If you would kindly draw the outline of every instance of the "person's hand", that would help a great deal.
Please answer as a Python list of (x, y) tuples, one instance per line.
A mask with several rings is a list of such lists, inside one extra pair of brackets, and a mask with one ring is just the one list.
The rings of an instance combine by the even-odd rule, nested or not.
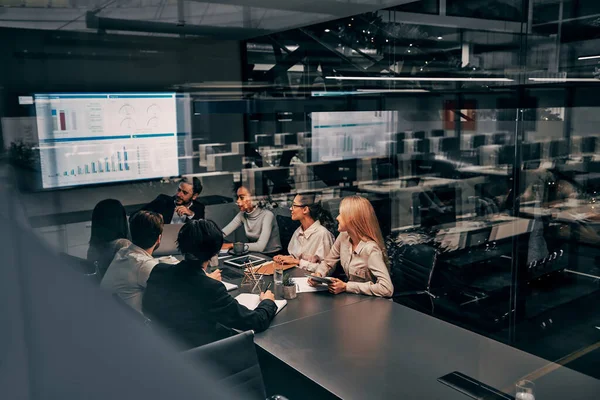
[(222, 278), (221, 271), (222, 270), (218, 269), (206, 275), (209, 276), (209, 277), (218, 281), (222, 281)]
[(328, 285), (328, 289), (330, 293), (334, 294), (338, 294), (346, 291), (346, 283), (336, 278), (331, 278), (332, 282)]
[[(308, 282), (309, 285), (314, 287), (315, 286), (319, 285), (320, 283), (313, 280), (309, 278), (307, 282)], [(322, 274), (318, 272), (315, 272), (311, 274), (313, 276), (322, 277)]]
[(223, 250), (228, 250), (232, 248), (233, 248), (233, 243), (224, 243), (221, 248)]
[(183, 215), (191, 217), (195, 214), (187, 207), (185, 206), (178, 206), (175, 208), (175, 212), (180, 216), (184, 216)]
[(269, 299), (270, 300), (275, 301), (275, 297), (273, 293), (269, 290), (264, 291), (266, 292), (261, 292), (260, 297), (261, 302), (263, 300)]
[(278, 263), (282, 263), (290, 265), (299, 265), (299, 260), (292, 256), (278, 255), (273, 258), (273, 262), (274, 261)]

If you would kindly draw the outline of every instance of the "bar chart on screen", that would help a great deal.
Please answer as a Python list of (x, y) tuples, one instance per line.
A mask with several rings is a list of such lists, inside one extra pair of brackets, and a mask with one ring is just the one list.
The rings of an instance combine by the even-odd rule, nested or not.
[(158, 176), (174, 176), (178, 174), (177, 149), (168, 145), (172, 138), (162, 140), (155, 138), (144, 141), (126, 140), (121, 140), (110, 143), (96, 143), (60, 144), (44, 147), (40, 154), (40, 160), (43, 167), (43, 181), (45, 187), (65, 187), (72, 186), (152, 178)]
[(178, 123), (175, 93), (60, 93), (56, 94), (35, 94), (35, 101), (43, 188), (53, 188), (174, 176), (179, 175), (178, 150)]

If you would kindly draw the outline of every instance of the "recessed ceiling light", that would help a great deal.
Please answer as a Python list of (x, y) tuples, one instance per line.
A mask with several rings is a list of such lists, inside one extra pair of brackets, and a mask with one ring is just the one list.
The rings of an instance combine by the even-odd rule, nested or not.
[(324, 32), (329, 33), (330, 31), (330, 29), (325, 29)]
[(381, 77), (373, 76), (368, 77), (350, 76), (345, 77), (337, 76), (326, 76), (326, 79), (343, 80), (355, 80), (359, 81), (362, 80), (369, 81), (367, 80), (378, 81), (447, 81), (452, 82), (456, 81), (487, 82), (512, 82), (514, 79), (504, 78), (480, 78), (458, 77), (387, 77), (379, 76)]
[(592, 78), (529, 78), (530, 81), (539, 82), (581, 82), (600, 83), (600, 79)]
[(412, 43), (408, 45), (412, 47), (414, 45)]
[(386, 42), (389, 42), (388, 38), (387, 40), (386, 38)]
[(600, 55), (595, 55), (593, 56), (586, 56), (578, 57), (578, 60), (584, 60), (600, 58)]
[(438, 36), (437, 38), (438, 40), (442, 40), (444, 38), (442, 36)]

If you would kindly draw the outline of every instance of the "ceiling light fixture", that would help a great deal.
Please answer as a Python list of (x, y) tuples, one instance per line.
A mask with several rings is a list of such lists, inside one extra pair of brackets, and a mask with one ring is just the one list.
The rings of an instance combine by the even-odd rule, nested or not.
[(600, 79), (592, 78), (529, 78), (530, 81), (539, 82), (591, 82), (600, 83)]
[(330, 29), (325, 29), (324, 32), (329, 33), (330, 31)]
[(437, 38), (438, 40), (442, 40), (444, 38), (442, 36), (438, 36)]
[(600, 58), (600, 55), (595, 55), (593, 56), (586, 56), (578, 57), (578, 60), (586, 60)]
[(476, 82), (512, 82), (514, 79), (504, 78), (479, 78), (457, 77), (375, 77), (373, 76), (367, 77), (347, 76), (349, 77), (335, 76), (326, 76), (326, 79), (341, 80), (351, 80), (358, 81), (362, 80), (369, 81), (369, 80), (376, 81), (445, 81), (452, 82), (456, 81), (469, 82), (467, 81)]
[(357, 89), (358, 92), (369, 93), (418, 93), (429, 92), (429, 90), (423, 89)]

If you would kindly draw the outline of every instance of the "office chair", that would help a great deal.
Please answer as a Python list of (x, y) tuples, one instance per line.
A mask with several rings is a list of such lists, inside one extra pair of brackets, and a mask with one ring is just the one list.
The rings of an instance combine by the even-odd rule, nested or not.
[(58, 255), (64, 262), (76, 271), (80, 273), (91, 281), (95, 284), (100, 284), (101, 278), (98, 267), (94, 264), (84, 259), (62, 252)]
[(300, 226), (300, 222), (292, 220), (290, 217), (280, 215), (276, 215), (276, 221), (279, 229), (280, 239), (282, 247), (282, 252), (287, 255), (287, 249), (290, 241), (296, 229)]
[(249, 398), (265, 400), (266, 392), (260, 367), (254, 343), (254, 331), (246, 331), (231, 337), (186, 351), (183, 354), (186, 359), (196, 363), (204, 368), (208, 365), (212, 366), (211, 371), (216, 379), (222, 384), (244, 394)]
[(432, 298), (437, 298), (431, 291), (431, 283), (437, 259), (437, 250), (432, 246), (425, 244), (403, 245), (402, 246), (396, 245), (395, 249), (388, 248), (388, 252), (390, 256), (390, 267), (394, 289), (393, 299), (405, 296), (426, 294)]
[(112, 293), (112, 297), (118, 305), (124, 309), (133, 319), (145, 325), (146, 327), (151, 328), (151, 320), (142, 314), (138, 312), (131, 307), (116, 293)]

